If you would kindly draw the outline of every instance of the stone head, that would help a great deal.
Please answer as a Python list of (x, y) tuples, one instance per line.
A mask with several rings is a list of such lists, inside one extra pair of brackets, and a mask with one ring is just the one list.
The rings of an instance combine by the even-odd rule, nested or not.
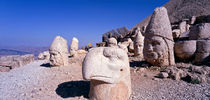
[(109, 38), (108, 41), (108, 47), (117, 47), (117, 40), (114, 38)]
[(121, 50), (123, 49), (108, 47), (101, 47), (97, 48), (92, 48), (88, 53), (85, 58), (83, 62), (83, 78), (87, 80), (95, 80), (102, 81), (106, 83), (113, 84), (123, 80), (123, 81), (127, 81), (123, 79), (129, 77), (130, 77), (130, 70), (129, 66), (128, 57), (125, 51)]
[(50, 65), (55, 66), (63, 66), (61, 65), (65, 66), (68, 65), (68, 48), (67, 41), (61, 37), (59, 36), (57, 36), (52, 43), (49, 50), (50, 56)]

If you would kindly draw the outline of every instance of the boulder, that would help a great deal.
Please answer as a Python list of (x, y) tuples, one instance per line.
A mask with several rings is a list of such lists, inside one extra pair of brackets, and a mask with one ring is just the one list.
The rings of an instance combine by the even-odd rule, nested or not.
[(77, 51), (79, 46), (79, 42), (77, 38), (73, 37), (70, 47), (70, 56), (75, 56), (76, 55), (76, 51)]
[(195, 59), (194, 62), (197, 63), (207, 62), (210, 61), (209, 55), (210, 53), (210, 40), (197, 40), (197, 50), (195, 55)]
[(182, 60), (187, 60), (194, 56), (194, 55), (196, 51), (196, 42), (198, 41), (194, 40), (189, 40), (185, 41), (179, 41), (175, 43), (174, 49), (176, 57), (177, 57)]
[(205, 40), (203, 39), (207, 40), (205, 39), (210, 39), (210, 23), (201, 23), (203, 24), (198, 24), (192, 27), (189, 34), (189, 39), (194, 40)]
[(128, 55), (122, 49), (111, 47), (100, 47), (98, 48), (92, 48), (88, 53), (85, 58), (83, 62), (82, 69), (83, 78), (86, 80), (90, 80), (90, 86), (89, 99), (92, 100), (128, 100), (131, 94), (131, 88), (130, 69)]
[(167, 72), (160, 72), (158, 75), (159, 78), (167, 78), (169, 76)]
[(159, 7), (158, 9), (157, 7), (152, 15), (152, 16), (148, 25), (145, 33), (144, 46), (143, 52), (145, 60), (153, 65), (158, 66), (164, 66), (173, 65), (175, 64), (174, 55), (174, 43), (172, 33), (171, 25), (168, 17), (167, 10), (165, 7)]
[(67, 41), (63, 38), (60, 36), (56, 36), (50, 47), (49, 51), (50, 55), (50, 65), (53, 66), (68, 66), (68, 57), (69, 53), (68, 52), (68, 48)]
[(45, 51), (41, 53), (38, 55), (38, 60), (49, 60), (50, 56), (50, 55), (49, 51)]
[(108, 47), (117, 47), (117, 40), (114, 38), (109, 38), (108, 41)]

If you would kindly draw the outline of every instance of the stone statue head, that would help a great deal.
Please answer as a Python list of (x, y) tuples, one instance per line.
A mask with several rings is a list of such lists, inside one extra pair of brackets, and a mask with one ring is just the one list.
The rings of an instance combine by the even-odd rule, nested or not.
[(134, 55), (137, 56), (142, 56), (143, 58), (143, 53), (144, 41), (144, 37), (141, 32), (140, 29), (141, 28), (137, 28), (135, 32), (137, 32), (136, 35), (136, 36), (134, 40)]
[(114, 38), (109, 38), (108, 41), (108, 47), (117, 47), (117, 40)]
[(56, 37), (52, 43), (49, 50), (50, 56), (50, 65), (55, 66), (64, 66), (68, 65), (68, 48), (67, 41), (63, 38), (60, 36), (56, 36)]
[(75, 56), (76, 55), (76, 51), (77, 51), (79, 46), (79, 42), (77, 38), (73, 37), (70, 47), (70, 54), (71, 56)]
[[(89, 95), (91, 99), (96, 100), (114, 100), (113, 96), (114, 97), (124, 97), (121, 95), (123, 94), (127, 95), (127, 97), (122, 99), (118, 99), (121, 100), (128, 99), (131, 93), (131, 89), (130, 72), (129, 62), (127, 54), (124, 50), (118, 48), (110, 47), (101, 47), (97, 48), (92, 48), (88, 53), (85, 58), (83, 62), (82, 72), (83, 74), (83, 78), (91, 81), (91, 86), (90, 93)], [(120, 94), (113, 91), (117, 91), (119, 90), (123, 90), (122, 94)]]
[(175, 64), (174, 57), (173, 49), (174, 45), (171, 26), (168, 16), (166, 7), (158, 7), (160, 8), (156, 8), (152, 16), (148, 25), (145, 33), (144, 46), (143, 52), (145, 60), (154, 65), (159, 66), (164, 66), (171, 65)]

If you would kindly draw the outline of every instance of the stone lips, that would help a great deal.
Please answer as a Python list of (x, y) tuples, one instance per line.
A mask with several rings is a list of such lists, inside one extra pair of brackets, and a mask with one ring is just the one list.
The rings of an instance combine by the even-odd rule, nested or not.
[[(128, 57), (127, 53), (123, 50), (119, 48), (109, 47), (100, 47), (98, 48), (94, 48), (90, 49), (83, 62), (82, 72), (83, 74), (83, 78), (91, 81), (91, 87), (90, 91), (89, 96), (91, 100), (105, 100), (109, 99), (110, 100), (114, 100), (117, 98), (120, 100), (128, 100), (131, 93), (131, 86), (130, 71)], [(128, 96), (123, 97), (122, 95), (126, 94)], [(118, 91), (121, 90), (120, 92)]]

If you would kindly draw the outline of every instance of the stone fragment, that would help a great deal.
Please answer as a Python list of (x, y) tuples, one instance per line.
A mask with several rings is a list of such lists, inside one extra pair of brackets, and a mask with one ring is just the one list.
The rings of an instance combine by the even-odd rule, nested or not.
[(138, 29), (137, 27), (136, 32), (136, 36), (134, 40), (134, 56), (138, 56), (143, 58), (143, 53), (144, 41), (144, 37), (141, 32), (139, 27)]
[(0, 60), (0, 66), (9, 67), (10, 69), (14, 69), (12, 68), (23, 66), (30, 63), (34, 61), (34, 55), (32, 54), (26, 54), (28, 55), (19, 56), (21, 55), (6, 56), (1, 57)]
[(158, 76), (160, 78), (167, 78), (169, 76), (167, 72), (160, 72)]
[(73, 37), (70, 47), (70, 56), (76, 56), (77, 53), (76, 53), (78, 49), (79, 45), (79, 42), (77, 38)]
[(90, 49), (83, 62), (82, 69), (83, 78), (86, 80), (90, 80), (90, 86), (89, 99), (92, 100), (128, 100), (131, 94), (131, 87), (130, 70), (128, 56), (122, 49), (111, 47), (101, 47), (97, 48), (94, 48)]
[(9, 72), (10, 70), (10, 68), (8, 67), (4, 67), (0, 66), (0, 72)]
[(189, 39), (194, 40), (203, 40), (210, 39), (210, 23), (201, 23), (203, 24), (198, 24), (192, 27), (189, 34)]
[(50, 56), (50, 55), (49, 51), (45, 51), (41, 53), (38, 55), (38, 60), (49, 60)]
[(198, 41), (194, 40), (188, 40), (186, 41), (179, 41), (175, 43), (174, 49), (176, 57), (177, 57), (182, 60), (186, 60), (192, 58), (196, 51), (196, 42)]
[(117, 47), (117, 40), (114, 38), (109, 38), (108, 41), (108, 47)]
[(186, 77), (187, 73), (184, 71), (175, 67), (171, 67), (171, 68), (166, 69), (167, 73), (168, 73), (169, 77), (175, 80), (179, 80), (183, 77)]
[(49, 51), (50, 55), (50, 65), (53, 66), (67, 66), (68, 64), (68, 54), (69, 56), (68, 52), (68, 48), (67, 41), (63, 38), (60, 36), (56, 36), (50, 47)]
[(128, 48), (127, 48), (126, 44), (120, 43), (118, 43), (118, 47), (121, 49), (122, 49), (127, 53), (128, 52)]
[(173, 38), (179, 38), (181, 34), (181, 33), (180, 29), (174, 29), (172, 32)]
[(153, 65), (158, 66), (164, 66), (173, 65), (175, 64), (174, 55), (174, 44), (173, 39), (171, 25), (168, 16), (167, 11), (165, 7), (158, 7), (160, 8), (156, 8), (151, 18), (146, 30), (144, 43), (144, 47), (143, 52), (145, 60)]
[(179, 25), (180, 32), (183, 33), (187, 31), (187, 22), (186, 21), (182, 21)]
[(190, 19), (190, 24), (193, 25), (194, 24), (196, 20), (196, 16), (192, 16), (191, 21)]

